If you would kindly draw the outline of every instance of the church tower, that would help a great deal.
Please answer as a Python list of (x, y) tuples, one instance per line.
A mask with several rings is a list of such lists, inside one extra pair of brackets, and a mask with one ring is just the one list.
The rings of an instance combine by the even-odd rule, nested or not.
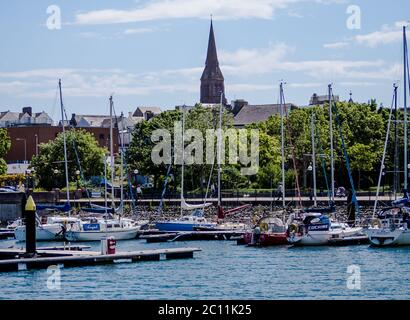
[(223, 104), (227, 105), (226, 104), (224, 82), (224, 78), (219, 66), (215, 39), (212, 19), (211, 22), (209, 38), (207, 56), (204, 70), (201, 79), (201, 93), (200, 102), (203, 104), (220, 104), (221, 98), (221, 91), (223, 94)]

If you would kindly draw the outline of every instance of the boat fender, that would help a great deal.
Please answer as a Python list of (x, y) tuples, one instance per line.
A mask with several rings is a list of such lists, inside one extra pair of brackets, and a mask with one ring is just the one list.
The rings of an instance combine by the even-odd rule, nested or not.
[(269, 227), (267, 223), (261, 223), (260, 227), (261, 231), (266, 231), (264, 232), (268, 231)]
[(291, 224), (289, 227), (289, 233), (293, 234), (297, 233), (298, 227), (296, 224)]
[(371, 225), (374, 229), (376, 227), (381, 228), (382, 226), (382, 224), (380, 219), (373, 219), (371, 223)]

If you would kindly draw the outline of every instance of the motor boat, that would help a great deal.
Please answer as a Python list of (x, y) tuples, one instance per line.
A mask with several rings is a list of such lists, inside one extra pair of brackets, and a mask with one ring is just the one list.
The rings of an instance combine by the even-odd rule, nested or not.
[(92, 218), (88, 219), (84, 219), (74, 224), (70, 231), (66, 232), (65, 235), (66, 240), (74, 242), (89, 241), (100, 241), (102, 237), (113, 237), (117, 240), (126, 240), (135, 239), (142, 225), (136, 224), (134, 220), (125, 218), (117, 219)]
[(286, 231), (286, 227), (281, 219), (277, 218), (268, 217), (266, 218), (262, 218), (251, 231), (246, 232), (243, 236), (243, 244), (251, 246), (268, 246), (283, 245), (288, 244), (287, 236)]
[(380, 247), (391, 246), (401, 246), (410, 245), (410, 221), (409, 216), (410, 212), (410, 208), (406, 207), (393, 207), (383, 209), (377, 214), (377, 218), (373, 219), (370, 226), (365, 231), (369, 238), (371, 245)]
[[(41, 222), (37, 218), (36, 233), (36, 241), (55, 241), (64, 240), (64, 236), (65, 232), (69, 231), (72, 227), (74, 225), (80, 221), (78, 218), (72, 217), (52, 216), (43, 218)], [(23, 222), (23, 220), (19, 219), (8, 226), (9, 230), (10, 229), (15, 226), (14, 232), (16, 240), (21, 241), (26, 241), (26, 227)]]

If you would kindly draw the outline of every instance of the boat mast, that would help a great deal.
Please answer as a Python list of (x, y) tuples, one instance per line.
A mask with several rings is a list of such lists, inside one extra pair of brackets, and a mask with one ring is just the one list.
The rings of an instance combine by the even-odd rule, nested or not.
[(185, 120), (185, 105), (183, 106), (182, 115), (182, 146), (181, 144), (182, 150), (182, 157), (181, 176), (181, 206), (180, 211), (181, 217), (183, 214), (183, 210), (182, 205), (184, 201), (184, 175), (185, 155), (185, 146), (184, 142)]
[(395, 133), (395, 137), (394, 158), (394, 184), (393, 189), (394, 195), (394, 199), (397, 200), (398, 178), (398, 110), (397, 91), (398, 87), (395, 83), (394, 88), (394, 105), (395, 121), (394, 125)]
[(122, 216), (123, 213), (123, 207), (124, 197), (123, 186), (124, 174), (123, 170), (124, 162), (124, 115), (122, 111), (121, 116), (121, 158), (120, 174), (121, 178), (120, 187), (120, 195), (121, 201), (120, 205), (121, 209), (120, 212)]
[(329, 117), (330, 137), (330, 142), (331, 160), (330, 158), (331, 164), (331, 199), (332, 205), (334, 205), (335, 199), (335, 189), (334, 168), (334, 152), (333, 131), (333, 115), (332, 104), (333, 100), (332, 91), (332, 84), (328, 84), (329, 104)]
[[(64, 152), (65, 175), (66, 185), (66, 192), (67, 202), (70, 203), (69, 186), (68, 170), (67, 153), (67, 148), (65, 130), (65, 124), (64, 107), (62, 95), (62, 88), (61, 79), (59, 79), (59, 85), (60, 105), (61, 109), (62, 127), (63, 136)], [(70, 210), (69, 212), (69, 217), (70, 215)]]
[(221, 151), (222, 139), (222, 124), (223, 104), (223, 92), (221, 92), (220, 108), (219, 113), (219, 120), (218, 141), (218, 159), (217, 157), (218, 163), (218, 182), (217, 180), (218, 186), (218, 201), (217, 203), (218, 207), (218, 213), (220, 212), (221, 208), (221, 159), (221, 155), (222, 149)]
[(285, 146), (284, 125), (284, 114), (283, 97), (284, 93), (283, 92), (283, 82), (281, 82), (280, 85), (280, 105), (281, 125), (281, 148), (282, 168), (282, 203), (284, 210), (286, 206), (285, 193)]
[(115, 207), (115, 203), (114, 196), (115, 198), (114, 179), (114, 175), (115, 171), (113, 143), (113, 123), (112, 119), (113, 113), (113, 98), (111, 95), (109, 99), (110, 103), (110, 155), (111, 175), (111, 198), (112, 206), (113, 210)]
[(407, 45), (406, 30), (406, 26), (403, 26), (403, 46), (404, 74), (404, 128), (404, 191), (405, 195), (407, 194), (408, 178), (408, 140), (407, 133), (408, 129), (407, 122), (407, 75), (408, 77), (407, 70), (408, 61), (407, 52)]
[(313, 176), (314, 202), (314, 206), (317, 207), (317, 194), (316, 175), (316, 157), (315, 138), (315, 114), (313, 111), (312, 116), (311, 130), (312, 140), (312, 160), (313, 172), (312, 170)]

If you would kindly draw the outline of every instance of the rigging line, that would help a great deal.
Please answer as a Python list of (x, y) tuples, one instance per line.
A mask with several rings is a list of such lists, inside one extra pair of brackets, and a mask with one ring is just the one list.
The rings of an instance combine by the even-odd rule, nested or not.
[[(69, 129), (70, 127), (70, 132), (73, 128), (74, 138), (72, 141), (73, 148), (76, 159), (77, 164), (79, 168), (80, 174), (81, 179), (85, 181), (86, 180), (84, 174), (81, 164), (79, 156), (78, 151), (76, 140), (76, 132), (73, 124), (69, 121), (68, 122), (68, 117), (66, 112), (66, 108), (64, 107), (65, 122), (66, 120), (68, 125)], [(86, 195), (88, 199), (89, 204), (91, 207), (91, 198), (89, 192), (87, 188), (85, 188), (86, 190)], [(63, 120), (63, 125), (65, 125), (64, 122)]]
[(300, 208), (302, 208), (302, 201), (299, 182), (299, 177), (296, 164), (295, 150), (292, 139), (292, 132), (289, 121), (288, 108), (286, 107), (286, 103), (284, 94), (282, 91), (282, 97), (284, 105), (286, 117), (286, 126), (288, 130), (290, 144), (290, 148), (292, 153), (292, 160), (295, 174), (295, 178), (297, 193)]
[[(339, 127), (339, 132), (341, 140), (344, 155), (349, 178), (352, 190), (352, 201), (354, 202), (359, 219), (360, 219), (360, 215), (359, 206), (356, 194), (356, 192), (352, 175), (351, 170), (348, 152), (347, 151), (343, 134), (342, 129), (342, 125), (338, 112), (337, 107), (335, 101), (332, 105), (332, 108), (336, 116), (336, 121)], [(334, 98), (333, 94), (332, 92), (332, 97), (334, 101)]]
[(394, 104), (395, 94), (393, 94), (393, 96), (389, 114), (388, 126), (387, 128), (385, 141), (383, 154), (381, 164), (379, 176), (378, 180), (378, 184), (376, 196), (373, 213), (373, 218), (375, 217), (378, 203), (379, 195), (380, 191), (381, 181), (383, 174), (384, 167), (387, 150), (388, 143), (390, 135), (390, 130)]
[[(323, 156), (320, 157), (321, 160), (322, 168), (326, 185), (328, 198), (329, 198), (329, 206), (330, 208), (332, 204), (331, 197), (330, 185), (328, 179), (326, 171), (326, 163)], [(323, 155), (324, 153), (323, 148), (321, 142), (321, 137), (319, 128), (316, 127), (315, 129), (316, 133), (316, 138), (318, 146), (319, 152), (319, 153)]]

